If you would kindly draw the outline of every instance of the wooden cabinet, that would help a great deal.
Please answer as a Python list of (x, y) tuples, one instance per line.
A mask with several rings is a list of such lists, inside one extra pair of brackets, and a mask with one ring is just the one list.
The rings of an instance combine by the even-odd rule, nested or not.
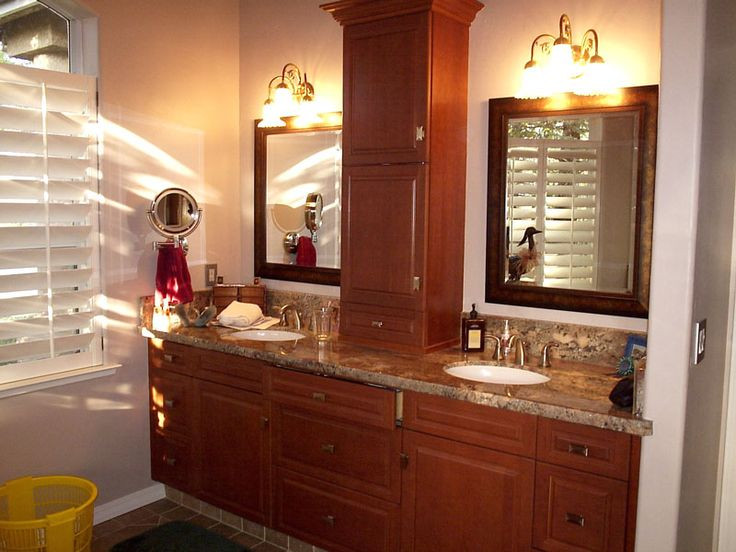
[(343, 161), (341, 303), (341, 334), (348, 339), (408, 351), (427, 351), (458, 343), (462, 305), (466, 149), (468, 28), (482, 4), (473, 0), (420, 0), (409, 4), (392, 0), (342, 0), (323, 5), (344, 27), (343, 51)]
[(277, 368), (257, 360), (165, 342), (149, 345), (151, 456), (153, 478), (224, 509), (329, 550), (349, 552), (513, 551), (634, 552), (640, 437), (416, 392), (403, 392), (400, 401), (393, 390)]
[(397, 550), (400, 491), (401, 432), (395, 425), (395, 393), (389, 390), (277, 369), (271, 371), (271, 391), (273, 422), (274, 504), (274, 524), (277, 529), (331, 550), (370, 551)]
[(622, 433), (542, 418), (539, 422), (534, 515), (534, 531), (533, 540), (535, 549), (552, 552), (563, 551), (620, 552), (633, 550), (639, 458), (639, 438)]
[[(407, 456), (407, 465), (402, 482), (402, 552), (452, 551), (528, 551), (531, 546), (533, 493), (534, 489), (534, 445), (536, 417), (415, 393), (405, 393), (404, 451)], [(521, 454), (507, 454), (507, 447)]]
[(194, 348), (167, 342), (155, 346), (152, 341), (149, 345), (149, 369), (151, 416), (151, 469), (153, 478), (211, 503), (260, 523), (268, 523), (270, 492), (270, 468), (268, 418), (268, 403), (262, 394), (269, 365), (257, 361), (216, 352), (207, 352)]

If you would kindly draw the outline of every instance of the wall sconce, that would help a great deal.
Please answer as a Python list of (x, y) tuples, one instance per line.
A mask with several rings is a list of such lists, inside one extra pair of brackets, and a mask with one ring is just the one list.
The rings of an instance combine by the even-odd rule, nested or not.
[[(521, 88), (516, 94), (516, 98), (535, 98), (546, 97), (561, 93), (571, 92), (578, 95), (599, 95), (611, 93), (612, 87), (607, 67), (598, 52), (598, 35), (594, 29), (589, 29), (584, 34), (580, 45), (573, 44), (570, 18), (563, 13), (559, 22), (559, 37), (546, 34), (539, 35), (532, 42), (530, 60), (525, 64)], [(535, 53), (539, 54), (535, 60)]]
[(308, 82), (306, 73), (302, 74), (301, 70), (293, 63), (287, 63), (283, 68), (281, 74), (271, 79), (268, 85), (268, 97), (264, 103), (262, 119), (257, 126), (262, 128), (271, 127), (282, 127), (287, 125), (281, 117), (297, 115), (296, 125), (303, 126), (316, 123), (321, 121), (316, 111), (314, 96), (314, 86)]

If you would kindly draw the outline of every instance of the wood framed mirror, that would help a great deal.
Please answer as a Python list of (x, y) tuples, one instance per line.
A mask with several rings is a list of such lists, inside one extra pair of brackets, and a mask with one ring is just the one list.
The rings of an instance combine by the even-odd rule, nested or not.
[(320, 115), (322, 122), (301, 127), (296, 117), (285, 117), (286, 126), (273, 128), (259, 128), (257, 120), (255, 128), (255, 185), (254, 202), (255, 275), (267, 278), (332, 285), (340, 285), (340, 222), (342, 113), (326, 113)]
[(489, 100), (489, 146), (486, 275), (486, 302), (646, 318), (648, 310), (657, 124), (658, 86), (623, 88), (617, 93), (605, 96), (577, 96), (570, 94), (535, 100), (505, 98)]

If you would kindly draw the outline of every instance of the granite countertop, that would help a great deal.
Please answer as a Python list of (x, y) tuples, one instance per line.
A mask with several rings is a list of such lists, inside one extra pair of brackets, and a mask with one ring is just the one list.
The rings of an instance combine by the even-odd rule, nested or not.
[(304, 339), (288, 342), (261, 342), (237, 339), (229, 336), (236, 330), (217, 327), (198, 328), (180, 327), (168, 331), (148, 330), (152, 336), (165, 340), (265, 361), (278, 366), (408, 391), (415, 391), (602, 428), (643, 436), (652, 434), (652, 422), (632, 415), (629, 411), (612, 406), (607, 396), (617, 380), (611, 367), (552, 360), (552, 368), (538, 368), (538, 359), (531, 359), (527, 364), (528, 369), (547, 375), (551, 380), (545, 384), (508, 386), (473, 382), (452, 377), (442, 370), (446, 364), (462, 361), (490, 360), (490, 353), (464, 353), (457, 347), (421, 355), (404, 354), (361, 346), (335, 338), (326, 342), (319, 342), (307, 333)]

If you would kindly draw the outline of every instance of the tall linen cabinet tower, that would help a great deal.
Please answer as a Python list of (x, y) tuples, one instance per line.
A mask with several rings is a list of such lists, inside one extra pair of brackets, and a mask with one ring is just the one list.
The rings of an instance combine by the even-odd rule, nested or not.
[(466, 154), (468, 50), (469, 25), (483, 5), (475, 0), (343, 0), (322, 5), (344, 27), (343, 54), (343, 174), (342, 207), (341, 335), (352, 341), (412, 352), (425, 352), (459, 343), (462, 304)]

